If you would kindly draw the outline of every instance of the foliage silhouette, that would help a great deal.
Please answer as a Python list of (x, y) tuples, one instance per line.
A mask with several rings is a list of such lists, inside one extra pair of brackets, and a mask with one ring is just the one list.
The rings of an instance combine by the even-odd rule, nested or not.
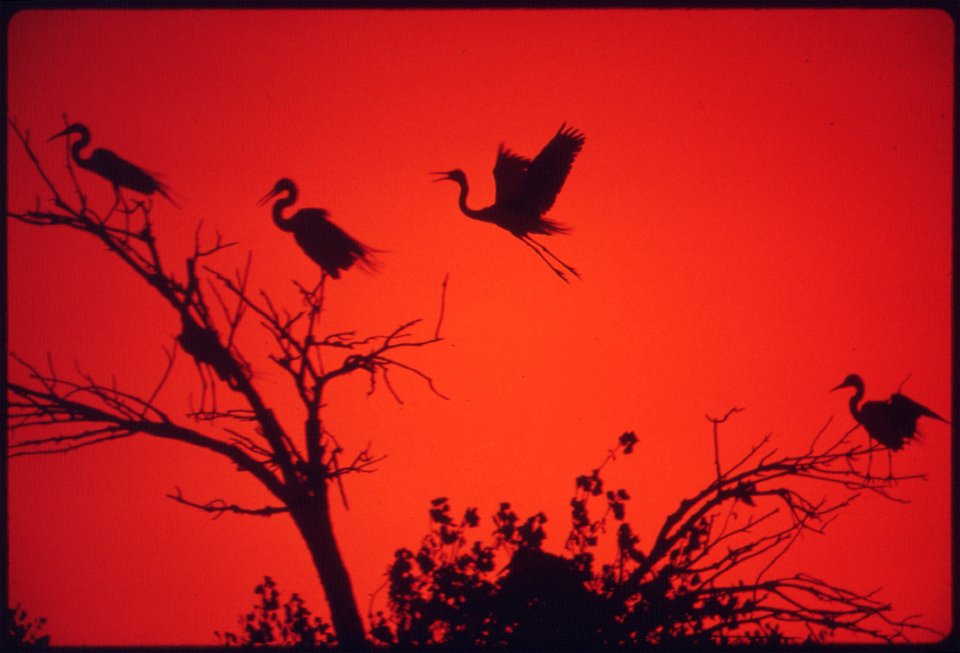
[[(607, 464), (636, 450), (639, 440), (633, 432), (624, 432), (599, 466), (575, 479), (570, 526), (563, 556), (544, 551), (547, 517), (541, 512), (524, 519), (505, 501), (492, 517), (492, 540), (472, 539), (482, 521), (477, 509), (470, 507), (457, 519), (446, 496), (432, 500), (429, 512), (431, 528), (417, 549), (400, 548), (387, 571), (385, 608), (374, 610), (374, 596), (368, 614), (371, 638), (390, 649), (570, 651), (663, 647), (685, 650), (733, 645), (769, 648), (801, 643), (828, 643), (843, 635), (890, 643), (907, 642), (911, 633), (937, 632), (915, 623), (915, 617), (893, 618), (893, 607), (870, 593), (859, 593), (804, 573), (776, 576), (772, 568), (804, 533), (819, 533), (864, 491), (896, 501), (889, 491), (893, 483), (919, 477), (902, 476), (886, 482), (871, 478), (858, 470), (873, 449), (851, 444), (848, 432), (833, 442), (823, 442), (828, 423), (802, 453), (779, 456), (765, 436), (732, 466), (723, 471), (717, 453), (717, 478), (685, 500), (663, 522), (655, 538), (645, 548), (626, 518), (631, 496), (624, 488), (608, 489), (602, 472)], [(826, 490), (837, 496), (811, 501), (808, 494)], [(716, 430), (737, 408), (721, 419), (708, 418)]]
[[(167, 351), (168, 364), (152, 394), (145, 398), (117, 387), (116, 382), (102, 383), (81, 371), (73, 379), (58, 372), (50, 357), (46, 370), (13, 354), (20, 378), (8, 384), (10, 430), (9, 457), (56, 454), (139, 435), (183, 442), (226, 458), (265, 487), (278, 503), (260, 507), (241, 506), (219, 498), (206, 501), (188, 500), (178, 486), (169, 498), (217, 517), (230, 513), (267, 517), (282, 513), (291, 516), (311, 555), (326, 596), (338, 641), (350, 651), (365, 648), (368, 644), (349, 575), (333, 532), (329, 497), (333, 486), (346, 504), (344, 476), (372, 472), (380, 458), (371, 454), (370, 445), (350, 455), (325, 426), (322, 413), (326, 388), (356, 374), (369, 378), (369, 393), (383, 386), (399, 401), (390, 373), (410, 373), (441, 398), (430, 377), (403, 358), (403, 353), (439, 342), (445, 302), (446, 279), (441, 292), (439, 317), (434, 329), (416, 337), (421, 320), (411, 320), (385, 332), (362, 337), (353, 331), (323, 334), (320, 327), (324, 304), (323, 281), (311, 290), (294, 281), (303, 305), (292, 311), (277, 304), (266, 291), (251, 291), (251, 255), (244, 269), (227, 276), (208, 265), (212, 258), (233, 244), (220, 237), (203, 239), (198, 225), (192, 251), (184, 263), (185, 277), (172, 271), (165, 258), (148, 199), (99, 213), (76, 177), (71, 159), (66, 159), (73, 199), (68, 198), (46, 172), (30, 145), (29, 136), (9, 121), (52, 198), (24, 212), (7, 211), (8, 218), (42, 228), (67, 228), (97, 241), (160, 296), (179, 319), (180, 331)], [(264, 397), (236, 338), (251, 312), (269, 336), (275, 351), (268, 359), (284, 373), (305, 414), (302, 435), (289, 433)], [(201, 402), (186, 414), (177, 417), (158, 400), (180, 351), (190, 357), (200, 373)], [(227, 389), (228, 404), (216, 396), (218, 387)], [(71, 151), (77, 164), (87, 165), (78, 155), (76, 143)], [(120, 181), (106, 177), (115, 187)]]
[(230, 632), (214, 632), (225, 647), (279, 646), (288, 647), (294, 650), (325, 648), (332, 648), (336, 646), (336, 637), (331, 626), (321, 618), (312, 614), (298, 594), (293, 593), (290, 598), (281, 603), (281, 595), (274, 580), (267, 575), (262, 583), (257, 585), (254, 591), (260, 598), (260, 602), (248, 613), (239, 619), (242, 629), (239, 634)]
[(5, 607), (4, 616), (2, 650), (7, 651), (26, 651), (45, 650), (50, 647), (50, 636), (42, 633), (46, 624), (46, 619), (42, 617), (36, 618), (31, 618), (18, 602), (16, 608)]
[[(370, 615), (374, 638), (402, 649), (438, 645), (445, 649), (502, 648), (513, 650), (587, 650), (649, 646), (710, 647), (727, 644), (775, 645), (788, 642), (826, 642), (839, 631), (891, 642), (904, 640), (910, 630), (927, 630), (908, 619), (892, 620), (889, 605), (805, 574), (766, 578), (773, 564), (792, 546), (802, 532), (819, 532), (863, 490), (887, 496), (888, 484), (874, 484), (853, 467), (869, 450), (849, 444), (846, 435), (830, 446), (818, 445), (821, 433), (801, 455), (775, 457), (766, 438), (717, 479), (686, 500), (664, 521), (655, 540), (643, 549), (625, 514), (631, 495), (624, 489), (606, 489), (601, 470), (619, 454), (629, 455), (639, 442), (635, 434), (627, 431), (600, 466), (576, 479), (565, 558), (543, 551), (545, 515), (539, 514), (522, 521), (505, 502), (494, 516), (494, 543), (468, 542), (467, 532), (478, 527), (476, 511), (470, 508), (459, 522), (451, 520), (446, 499), (438, 499), (431, 511), (432, 529), (417, 553), (401, 548), (389, 572), (389, 612)], [(800, 481), (837, 487), (842, 495), (832, 502), (807, 500)], [(602, 501), (603, 515), (591, 518), (590, 503)], [(602, 540), (614, 539), (612, 558), (601, 563), (603, 552), (611, 553)], [(498, 573), (491, 561), (499, 555), (510, 560)], [(757, 563), (764, 564), (749, 583), (742, 577)]]

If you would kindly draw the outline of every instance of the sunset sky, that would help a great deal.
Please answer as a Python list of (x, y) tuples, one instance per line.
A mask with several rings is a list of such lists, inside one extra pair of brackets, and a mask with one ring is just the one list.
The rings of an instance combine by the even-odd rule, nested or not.
[[(577, 10), (517, 11), (86, 10), (20, 12), (8, 27), (8, 109), (57, 183), (68, 189), (63, 141), (46, 142), (68, 118), (89, 125), (93, 142), (163, 176), (181, 209), (155, 202), (156, 237), (169, 265), (180, 273), (197, 228), (239, 243), (211, 262), (228, 275), (253, 253), (252, 286), (292, 309), (299, 303), (292, 280), (315, 283), (318, 269), (255, 203), (283, 176), (299, 183), (300, 205), (325, 207), (339, 226), (380, 251), (378, 273), (352, 270), (328, 286), (324, 330), (382, 334), (415, 317), (431, 335), (445, 275), (449, 274), (441, 344), (404, 353), (403, 360), (432, 377), (445, 401), (412, 374), (392, 376), (403, 405), (358, 377), (330, 389), (324, 423), (351, 452), (368, 444), (386, 457), (375, 474), (348, 479), (349, 512), (336, 505), (335, 527), (363, 614), (397, 547), (417, 547), (428, 526), (429, 499), (446, 495), (456, 511), (477, 505), (484, 535), (500, 501), (510, 501), (520, 515), (547, 512), (547, 550), (562, 551), (575, 477), (597, 466), (625, 429), (640, 437), (634, 456), (618, 460), (609, 477), (633, 496), (627, 514), (644, 547), (679, 501), (709, 483), (714, 472), (709, 416), (745, 406), (721, 431), (721, 459), (737, 459), (768, 432), (779, 451), (799, 453), (832, 416), (828, 434), (838, 437), (852, 425), (845, 392), (829, 393), (850, 372), (864, 376), (867, 399), (885, 399), (910, 374), (903, 392), (949, 419), (951, 407), (951, 268), (954, 25), (938, 11), (802, 10), (797, 11)], [(266, 573), (322, 613), (326, 606), (307, 550), (288, 517), (211, 517), (165, 498), (177, 488), (198, 501), (221, 498), (253, 507), (271, 502), (264, 489), (210, 452), (142, 436), (61, 455), (15, 458), (9, 462), (9, 599), (46, 618), (54, 645), (215, 644), (214, 630), (231, 630), (254, 601), (253, 588)], [(77, 233), (9, 222), (8, 232), (8, 346), (19, 357), (70, 374), (77, 368), (146, 397), (158, 383), (180, 324), (175, 312), (93, 240)], [(951, 628), (951, 427), (922, 420), (923, 439), (894, 456), (896, 472), (928, 476), (893, 489), (906, 504), (863, 495), (820, 536), (805, 535), (777, 565), (779, 573), (802, 571), (893, 602), (894, 614), (945, 632)], [(572, 230), (542, 241), (583, 276), (566, 285), (508, 232), (461, 216), (454, 183), (432, 183), (431, 171), (463, 168), (470, 182), (472, 208), (493, 203), (492, 169), (499, 143), (532, 158), (565, 121), (587, 139), (549, 216)], [(268, 359), (272, 339), (250, 318), (240, 334), (257, 383), (289, 431), (299, 431), (303, 414), (286, 376)], [(50, 195), (8, 129), (8, 207), (24, 211)], [(182, 356), (157, 401), (181, 416), (200, 393), (195, 365)], [(81, 169), (77, 174), (96, 207), (110, 207), (110, 185)]]

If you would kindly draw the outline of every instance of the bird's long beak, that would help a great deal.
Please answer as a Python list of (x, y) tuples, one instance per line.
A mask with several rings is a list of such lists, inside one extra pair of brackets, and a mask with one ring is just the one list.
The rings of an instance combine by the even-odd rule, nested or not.
[(848, 387), (847, 384), (843, 383), (831, 389), (830, 392), (832, 392), (840, 389), (846, 387)]
[(442, 181), (451, 179), (449, 171), (436, 171), (429, 174), (439, 175), (443, 175), (433, 181), (435, 182)]
[(267, 202), (274, 197), (280, 193), (276, 189), (272, 189), (260, 199), (257, 203), (258, 206), (263, 206)]
[(48, 142), (60, 137), (66, 136), (70, 130), (69, 131), (69, 128), (61, 131), (55, 134), (48, 139)]

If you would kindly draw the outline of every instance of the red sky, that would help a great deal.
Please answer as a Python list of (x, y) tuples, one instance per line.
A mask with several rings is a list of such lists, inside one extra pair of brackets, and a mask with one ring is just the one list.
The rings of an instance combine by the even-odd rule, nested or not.
[[(253, 286), (295, 307), (294, 279), (312, 282), (317, 269), (255, 203), (283, 175), (301, 185), (301, 206), (323, 206), (344, 229), (383, 252), (379, 274), (352, 271), (328, 289), (327, 329), (382, 333), (411, 318), (435, 319), (442, 279), (450, 273), (442, 343), (404, 358), (431, 376), (450, 401), (433, 396), (416, 377), (394, 377), (404, 405), (381, 391), (368, 399), (363, 379), (343, 384), (328, 399), (325, 424), (350, 448), (367, 444), (388, 457), (374, 475), (350, 479), (350, 512), (337, 511), (336, 529), (363, 611), (398, 546), (416, 547), (426, 530), (429, 499), (447, 495), (457, 510), (475, 504), (486, 518), (506, 499), (522, 514), (548, 513), (548, 548), (559, 551), (568, 527), (573, 479), (598, 464), (623, 430), (638, 432), (638, 453), (619, 462), (610, 477), (634, 496), (627, 513), (644, 546), (679, 500), (710, 481), (713, 463), (707, 414), (746, 407), (722, 432), (722, 456), (735, 459), (767, 432), (783, 452), (799, 451), (830, 417), (837, 437), (852, 424), (844, 394), (827, 392), (852, 371), (865, 377), (868, 398), (885, 398), (911, 373), (904, 392), (945, 416), (950, 415), (953, 24), (937, 11), (549, 11), (35, 11), (18, 14), (9, 27), (9, 115), (26, 129), (48, 169), (62, 182), (63, 142), (45, 143), (68, 116), (89, 126), (98, 145), (163, 175), (183, 209), (156, 203), (157, 237), (172, 264), (188, 253), (197, 223), (241, 244), (216, 260), (228, 273), (253, 251)], [(207, 516), (163, 497), (179, 485), (188, 497), (266, 504), (266, 492), (207, 452), (142, 437), (59, 456), (16, 458), (9, 465), (10, 597), (47, 619), (54, 644), (212, 644), (214, 629), (233, 629), (264, 573), (320, 610), (324, 601), (306, 550), (289, 520)], [(9, 223), (9, 349), (28, 360), (75, 366), (145, 395), (158, 381), (179, 326), (176, 316), (102, 249), (78, 234)], [(896, 471), (928, 476), (895, 488), (905, 505), (865, 495), (820, 537), (805, 536), (777, 565), (781, 573), (803, 570), (864, 592), (879, 588), (899, 616), (922, 614), (923, 625), (950, 630), (950, 427), (921, 422), (924, 440), (896, 455)], [(532, 157), (564, 121), (584, 131), (587, 141), (550, 215), (573, 230), (544, 242), (584, 276), (567, 286), (507, 232), (459, 215), (454, 184), (432, 184), (430, 171), (461, 167), (468, 174), (474, 208), (493, 202), (492, 168), (499, 142)], [(266, 359), (270, 340), (250, 320), (242, 334), (258, 383), (292, 431), (300, 415), (284, 376)], [(46, 192), (12, 134), (8, 138), (10, 208), (24, 210)], [(182, 357), (160, 400), (182, 411), (199, 387), (194, 366)], [(105, 209), (111, 197), (105, 184), (81, 170), (81, 180)]]

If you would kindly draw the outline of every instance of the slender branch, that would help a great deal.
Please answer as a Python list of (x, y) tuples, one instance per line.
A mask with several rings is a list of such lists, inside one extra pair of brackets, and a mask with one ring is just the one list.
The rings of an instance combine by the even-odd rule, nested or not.
[[(276, 496), (283, 496), (282, 485), (263, 465), (235, 445), (226, 443), (175, 423), (164, 415), (161, 419), (133, 418), (126, 416), (135, 411), (127, 405), (122, 415), (70, 397), (58, 391), (37, 390), (12, 382), (7, 389), (23, 401), (14, 400), (8, 402), (12, 420), (11, 432), (31, 425), (69, 423), (90, 423), (104, 425), (78, 434), (40, 438), (11, 444), (11, 448), (36, 447), (31, 452), (18, 455), (38, 455), (61, 452), (60, 444), (69, 441), (75, 443), (68, 446), (75, 448), (95, 443), (93, 439), (108, 431), (111, 436), (96, 441), (112, 440), (141, 433), (167, 439), (175, 440), (210, 450), (228, 458), (240, 469), (251, 472)], [(84, 388), (78, 386), (68, 394), (77, 396), (77, 392), (89, 391), (100, 400), (107, 396), (106, 389), (99, 387)], [(126, 396), (119, 392), (112, 398), (114, 406), (125, 406)], [(61, 384), (73, 386), (61, 381), (44, 377), (44, 383), (56, 387)]]
[(213, 519), (218, 519), (224, 514), (228, 512), (246, 515), (268, 517), (277, 514), (290, 512), (288, 507), (267, 506), (259, 508), (245, 508), (234, 504), (230, 504), (221, 499), (214, 499), (202, 504), (190, 501), (183, 497), (181, 490), (178, 486), (175, 494), (166, 494), (167, 497), (179, 503), (213, 514)]
[[(62, 436), (45, 440), (38, 440), (10, 445), (10, 448), (18, 448), (22, 446), (33, 446), (39, 444), (49, 445), (44, 450), (26, 451), (15, 451), (8, 454), (8, 458), (65, 453), (105, 442), (122, 439), (136, 435), (121, 427), (106, 427), (98, 429), (92, 429), (68, 436)], [(71, 441), (76, 443), (58, 446), (62, 443)], [(100, 437), (95, 437), (101, 434), (107, 434)]]
[(719, 486), (722, 475), (721, 470), (719, 453), (718, 430), (718, 426), (726, 421), (734, 413), (742, 412), (744, 408), (733, 407), (721, 418), (713, 418), (708, 415), (705, 418), (712, 423), (713, 427), (714, 458), (717, 480)]
[(168, 360), (168, 364), (164, 371), (160, 380), (154, 390), (145, 402), (144, 413), (141, 413), (141, 417), (145, 416), (146, 406), (152, 406), (157, 396), (165, 384), (172, 370), (175, 359), (176, 347), (170, 351), (164, 349), (164, 352)]
[(64, 204), (55, 186), (45, 172), (43, 168), (29, 144), (29, 132), (21, 132), (15, 122), (12, 118), (8, 118), (8, 122), (17, 136), (26, 152), (49, 190), (50, 190), (54, 197), (54, 201), (58, 206)]

